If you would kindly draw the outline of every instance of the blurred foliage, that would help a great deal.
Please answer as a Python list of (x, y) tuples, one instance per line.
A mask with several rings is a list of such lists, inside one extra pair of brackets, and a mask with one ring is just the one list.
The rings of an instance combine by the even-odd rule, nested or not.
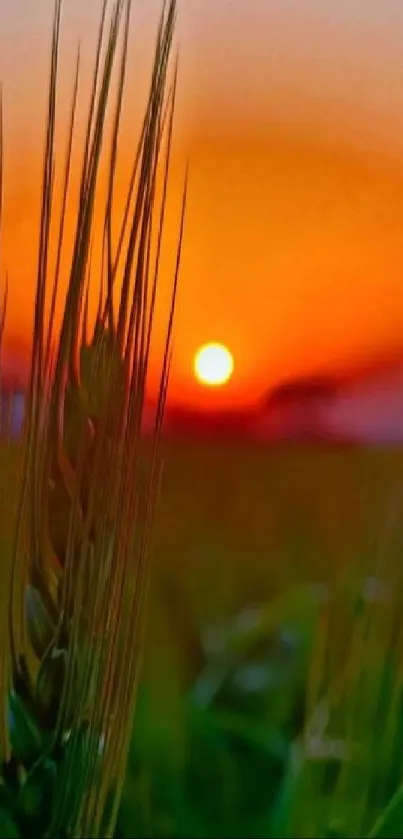
[[(332, 592), (324, 586), (299, 586), (269, 603), (239, 610), (234, 619), (200, 631), (195, 655), (200, 664), (199, 672), (190, 683), (188, 657), (193, 655), (188, 642), (173, 644), (162, 666), (162, 649), (153, 652), (161, 664), (160, 683), (155, 675), (147, 683), (147, 665), (134, 724), (132, 746), (116, 837), (296, 837), (403, 836), (403, 798), (397, 791), (402, 780), (403, 729), (403, 698), (402, 647), (398, 613), (384, 586), (372, 577), (363, 581), (352, 578)], [(194, 624), (186, 637), (196, 637)], [(201, 665), (200, 647), (205, 655)]]
[[(401, 483), (403, 451), (387, 450), (335, 451), (288, 448), (273, 450), (223, 448), (169, 444), (155, 542), (155, 570), (150, 599), (146, 652), (125, 785), (116, 833), (116, 837), (294, 837), (403, 836), (403, 667), (402, 583), (400, 573), (403, 544)], [(0, 470), (0, 525), (8, 522), (13, 507), (5, 451)], [(396, 518), (388, 516), (392, 500)], [(16, 461), (10, 453), (11, 473)]]
[[(184, 687), (188, 666), (185, 658), (177, 660), (176, 675), (172, 660), (165, 671), (168, 684), (158, 686), (142, 685), (136, 714), (126, 782), (116, 836), (120, 837), (139, 836), (168, 837), (196, 836), (219, 837), (266, 836), (275, 802), (281, 789), (292, 741), (300, 733), (303, 717), (307, 643), (308, 599), (301, 596), (299, 602), (273, 604), (272, 608), (256, 607), (239, 613), (235, 622), (210, 629), (201, 639), (206, 661), (191, 685)], [(279, 629), (277, 625), (280, 613), (286, 618)], [(181, 654), (191, 652), (185, 643)]]

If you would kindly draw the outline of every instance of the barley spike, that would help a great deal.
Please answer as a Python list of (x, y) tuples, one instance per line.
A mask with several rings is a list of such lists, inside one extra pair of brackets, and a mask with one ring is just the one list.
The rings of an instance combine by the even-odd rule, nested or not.
[[(51, 264), (55, 215), (54, 188), (58, 157), (55, 138), (62, 0), (55, 0), (30, 375), (24, 428), (20, 488), (13, 545), (7, 616), (1, 638), (1, 773), (0, 815), (19, 837), (33, 830), (36, 835), (58, 837), (113, 836), (125, 766), (141, 658), (144, 618), (149, 572), (149, 544), (161, 468), (159, 444), (171, 355), (173, 319), (181, 257), (187, 186), (185, 179), (171, 300), (151, 451), (144, 443), (143, 415), (166, 204), (177, 81), (177, 62), (173, 70), (173, 83), (168, 83), (176, 17), (176, 0), (167, 0), (163, 6), (157, 37), (150, 88), (126, 194), (122, 220), (115, 234), (115, 181), (128, 56), (131, 13), (131, 0), (103, 0), (85, 136), (67, 288), (62, 304), (61, 330), (56, 330), (56, 306), (60, 296), (60, 276), (66, 253), (65, 235), (80, 75), (80, 56), (77, 52), (63, 171), (60, 215), (56, 228), (54, 269)], [(93, 280), (92, 253), (96, 246), (95, 218), (103, 215), (102, 255), (98, 313), (90, 324), (89, 303)], [(108, 130), (107, 115), (113, 107), (105, 204), (99, 197), (99, 172)], [(158, 199), (157, 181), (162, 168), (162, 198)], [(117, 72), (117, 92), (113, 106), (113, 73)], [(4, 326), (4, 313), (0, 317), (0, 344)], [(0, 184), (2, 180), (2, 157), (0, 153)]]

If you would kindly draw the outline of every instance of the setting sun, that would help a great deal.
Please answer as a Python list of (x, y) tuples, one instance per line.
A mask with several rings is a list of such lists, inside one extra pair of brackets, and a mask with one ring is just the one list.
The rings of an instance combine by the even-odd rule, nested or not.
[(231, 378), (234, 368), (234, 360), (232, 355), (228, 348), (221, 344), (217, 343), (209, 343), (201, 347), (196, 354), (194, 362), (194, 369), (196, 377), (203, 385), (214, 387), (221, 386), (227, 383)]

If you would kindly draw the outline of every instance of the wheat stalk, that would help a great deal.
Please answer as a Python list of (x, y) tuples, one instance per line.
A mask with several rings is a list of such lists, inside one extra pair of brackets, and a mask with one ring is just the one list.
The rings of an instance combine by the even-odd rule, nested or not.
[[(172, 329), (185, 211), (185, 184), (172, 295), (151, 450), (145, 458), (141, 429), (165, 212), (176, 86), (176, 65), (171, 86), (167, 85), (176, 13), (176, 0), (164, 4), (158, 32), (150, 90), (116, 246), (113, 240), (114, 185), (129, 36), (131, 0), (114, 0), (108, 25), (108, 0), (103, 3), (83, 157), (74, 242), (60, 332), (56, 337), (54, 326), (68, 194), (79, 75), (79, 58), (73, 90), (54, 272), (50, 270), (51, 227), (54, 222), (55, 133), (61, 0), (56, 0), (53, 31), (30, 378), (24, 434), (21, 485), (14, 539), (8, 615), (2, 653), (2, 779), (0, 787), (0, 814), (17, 836), (31, 831), (42, 836), (112, 836), (125, 766), (141, 654), (143, 618), (149, 571), (148, 544), (160, 474), (159, 440), (170, 362)], [(104, 208), (103, 271), (97, 318), (89, 338), (88, 298), (91, 281), (91, 253), (98, 180), (114, 66), (118, 82), (112, 126), (107, 197)], [(162, 169), (162, 199), (157, 201), (157, 174)]]

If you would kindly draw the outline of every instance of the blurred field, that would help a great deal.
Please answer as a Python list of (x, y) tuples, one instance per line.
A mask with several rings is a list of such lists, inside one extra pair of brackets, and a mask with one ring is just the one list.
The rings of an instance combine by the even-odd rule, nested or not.
[[(333, 449), (287, 446), (275, 449), (169, 443), (164, 450), (165, 469), (153, 549), (154, 567), (150, 601), (145, 666), (117, 836), (243, 836), (298, 835), (283, 819), (292, 805), (284, 804), (294, 744), (302, 730), (317, 633), (321, 591), (339, 591), (327, 630), (328, 652), (322, 657), (323, 685), (330, 683), (347, 654), (355, 628), (350, 607), (339, 593), (350, 580), (392, 580), (397, 601), (401, 602), (398, 580), (403, 552), (403, 451), (392, 449)], [(314, 796), (311, 777), (301, 799), (319, 815), (313, 826), (299, 817), (300, 835), (359, 835), (365, 821), (353, 795), (354, 808), (343, 828), (339, 816), (319, 813), (331, 783), (327, 779)], [(0, 448), (0, 551), (3, 555), (12, 520), (18, 464), (18, 449)], [(371, 658), (378, 663), (371, 672), (370, 693), (378, 698), (386, 649), (396, 628), (372, 623)], [(393, 773), (376, 799), (379, 813), (400, 780), (400, 766), (392, 772), (388, 744), (396, 739), (396, 706), (379, 764)], [(343, 737), (355, 715), (347, 707), (354, 690), (348, 681), (334, 707), (338, 721), (342, 702)], [(366, 736), (372, 734), (379, 698), (366, 718)], [(333, 807), (346, 811), (346, 800), (338, 790)], [(366, 783), (375, 782), (368, 768)], [(366, 701), (368, 686), (360, 686)], [(360, 790), (361, 775), (353, 790)], [(366, 815), (375, 819), (378, 809)]]
[[(174, 580), (192, 604), (197, 620), (208, 622), (229, 614), (246, 602), (266, 600), (289, 585), (338, 579), (347, 571), (360, 568), (368, 572), (380, 552), (396, 551), (403, 531), (403, 449), (360, 449), (286, 446), (275, 448), (179, 444), (166, 444), (164, 451), (164, 475), (153, 548), (155, 579), (161, 574)], [(0, 541), (9, 530), (15, 504), (16, 477), (18, 472), (18, 446), (0, 446)]]
[(163, 487), (156, 534), (156, 564), (167, 568), (184, 586), (200, 618), (209, 618), (231, 611), (246, 600), (265, 599), (286, 585), (308, 580), (316, 581), (337, 578), (347, 569), (366, 566), (375, 560), (381, 539), (383, 551), (386, 541), (398, 539), (398, 513), (403, 511), (403, 449), (332, 449), (289, 446), (275, 449), (262, 447), (238, 448), (231, 446), (224, 448), (210, 445), (173, 445), (166, 448)]

